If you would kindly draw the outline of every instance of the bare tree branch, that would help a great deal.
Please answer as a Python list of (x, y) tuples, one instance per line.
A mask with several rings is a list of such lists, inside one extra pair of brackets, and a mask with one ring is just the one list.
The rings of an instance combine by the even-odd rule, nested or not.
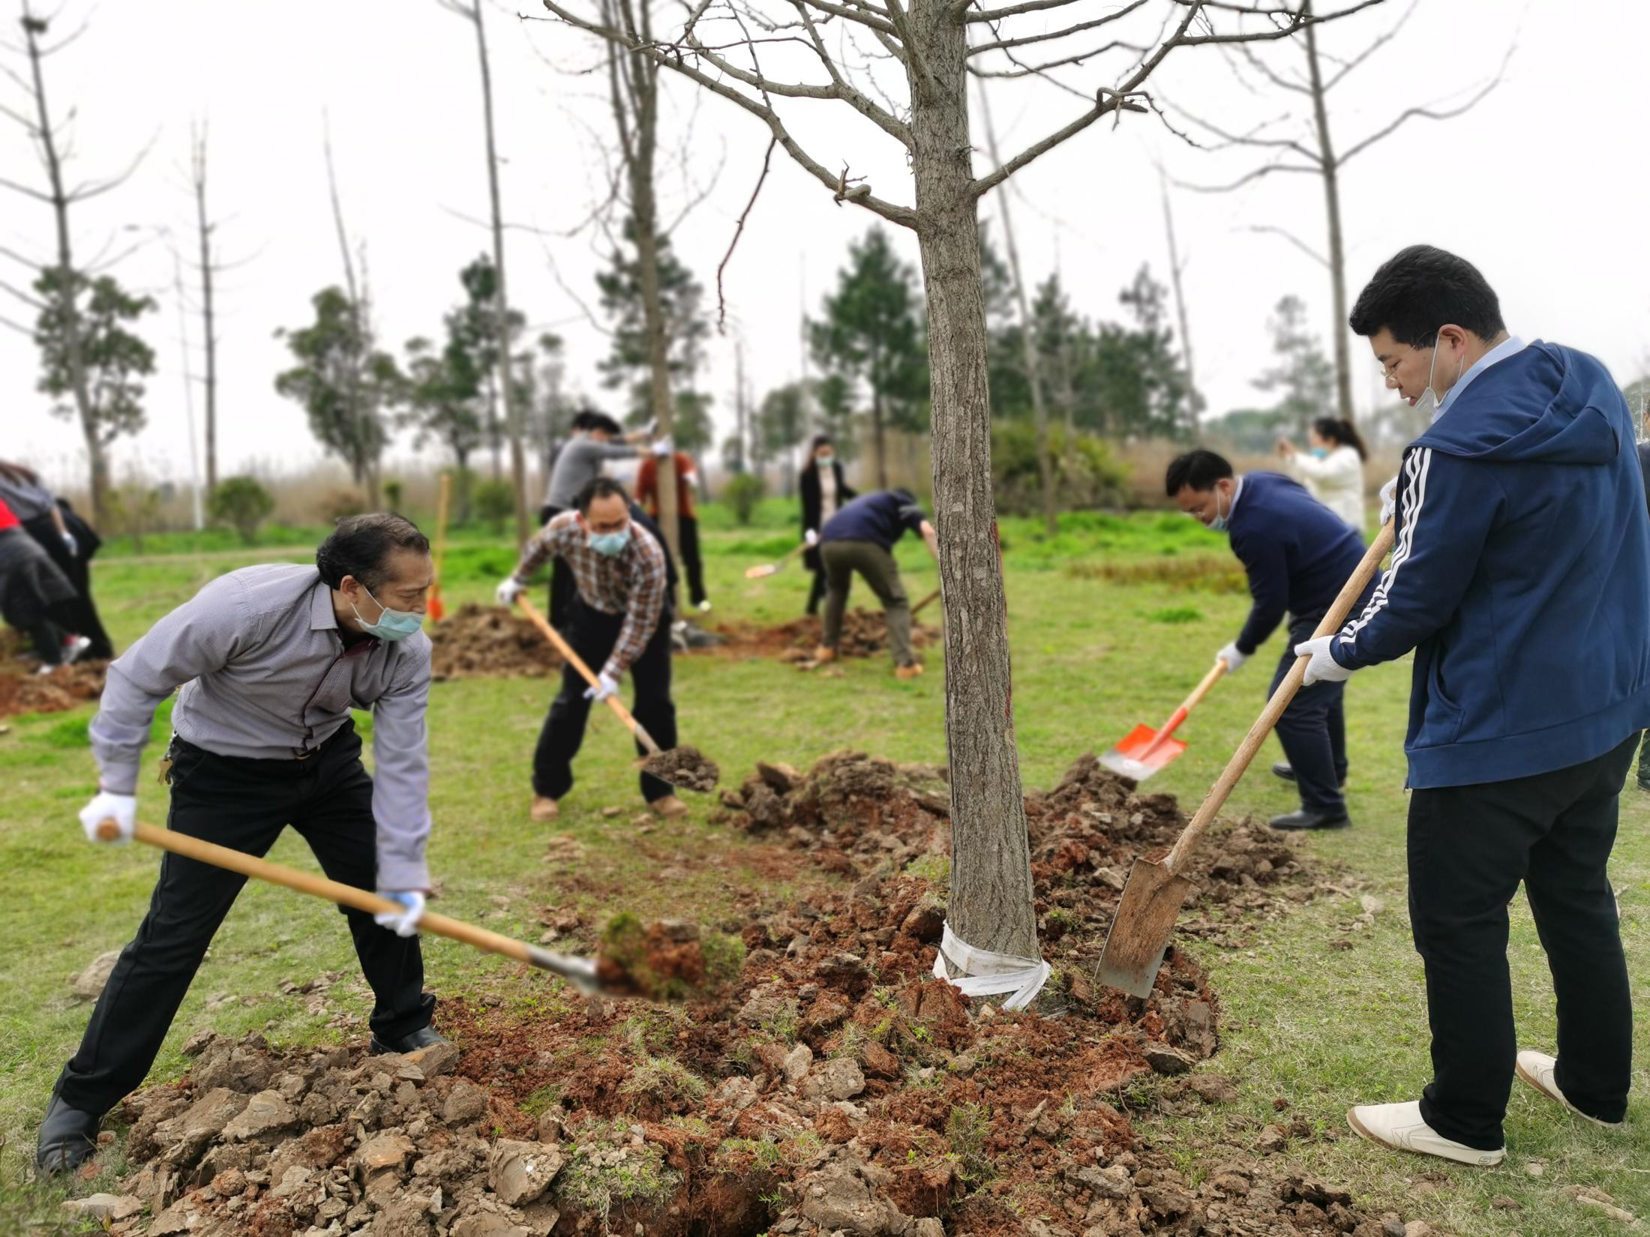
[(1027, 0), (997, 9), (967, 12), (974, 0), (961, 0), (958, 6), (958, 11), (968, 23), (983, 22), (995, 22), (1011, 16), (1032, 12), (1065, 7), (1077, 0)]
[(1082, 32), (1098, 28), (1122, 19), (1143, 6), (1148, 0), (1131, 0), (1116, 11), (1102, 18), (1075, 24), (1059, 30), (1007, 39), (999, 39), (972, 47), (967, 54), (971, 57), (995, 50), (1024, 46), (1037, 43), (1063, 39)]
[(16, 299), (38, 312), (45, 312), (49, 306), (32, 294), (5, 281), (0, 281), (0, 290), (10, 294)]
[(49, 195), (22, 184), (0, 176), (0, 187), (9, 189), (48, 204), (53, 203), (53, 198)]
[(1392, 40), (1408, 21), (1415, 11), (1420, 0), (1411, 0), (1410, 6), (1390, 29), (1378, 37), (1360, 53), (1342, 66), (1339, 71), (1325, 82), (1322, 89), (1325, 94), (1372, 55), (1377, 50)]
[(1278, 160), (1250, 171), (1232, 182), (1216, 185), (1205, 185), (1172, 179), (1171, 184), (1191, 192), (1210, 194), (1231, 192), (1247, 184), (1276, 172), (1322, 174), (1322, 166), (1300, 166), (1286, 164)]
[(0, 315), (0, 326), (5, 326), (32, 340), (34, 336), (34, 332), (31, 328), (27, 327), (4, 315)]
[(158, 130), (137, 154), (123, 171), (113, 177), (103, 181), (85, 182), (68, 192), (66, 196), (69, 202), (73, 203), (88, 200), (121, 186), (134, 174), (152, 149), (159, 136)]
[(1331, 265), (1328, 258), (1282, 227), (1271, 225), (1252, 225), (1247, 230), (1259, 234), (1272, 234), (1280, 236), (1327, 269)]
[(778, 138), (770, 138), (764, 157), (761, 171), (750, 198), (738, 219), (735, 231), (725, 254), (717, 269), (718, 317), (718, 332), (725, 334), (726, 306), (723, 282), (723, 275), (746, 225), (749, 216), (756, 203), (769, 172), (771, 157)]
[(1291, 21), (1265, 31), (1191, 36), (1176, 41), (1180, 46), (1230, 45), (1259, 42), (1273, 42), (1290, 37), (1310, 25), (1321, 25), (1348, 17), (1362, 10), (1381, 4), (1385, 0), (1360, 0), (1334, 12), (1321, 15), (1288, 9), (1262, 9), (1241, 5), (1219, 3), (1215, 0), (1172, 0), (1177, 4), (1192, 6), (1194, 13), (1202, 8), (1213, 8), (1249, 15), (1270, 15), (1289, 16)]
[(1408, 108), (1385, 127), (1348, 148), (1339, 156), (1338, 163), (1342, 165), (1356, 155), (1392, 133), (1413, 117), (1437, 120), (1446, 119), (1461, 115), (1475, 106), (1501, 83), (1507, 62), (1515, 49), (1510, 47), (1500, 67), (1493, 79), (1460, 106), (1443, 110), (1435, 110), (1430, 106)]

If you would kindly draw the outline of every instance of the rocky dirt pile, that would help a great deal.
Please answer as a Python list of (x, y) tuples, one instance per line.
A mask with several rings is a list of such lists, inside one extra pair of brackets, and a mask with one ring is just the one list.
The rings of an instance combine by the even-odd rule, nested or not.
[(23, 655), (23, 641), (10, 631), (0, 631), (0, 717), (36, 712), (54, 712), (67, 710), (85, 702), (98, 699), (102, 693), (108, 661), (85, 661), (55, 669), (50, 674), (42, 676), (35, 673), (41, 663), (31, 655)]
[(677, 787), (702, 792), (714, 790), (720, 776), (719, 766), (691, 745), (681, 745), (647, 758), (643, 764), (644, 771)]
[[(724, 654), (744, 658), (763, 656), (790, 663), (809, 662), (821, 639), (822, 623), (818, 617), (803, 617), (787, 623), (766, 627), (748, 623), (720, 623), (714, 630), (726, 640), (719, 650)], [(839, 657), (864, 658), (887, 655), (888, 639), (886, 623), (882, 612), (856, 609), (846, 611), (838, 651)], [(922, 649), (938, 644), (942, 637), (941, 628), (913, 620), (912, 641), (914, 649)]]
[[(775, 834), (811, 854), (818, 865), (850, 877), (907, 864), (925, 855), (949, 856), (949, 788), (943, 767), (895, 763), (853, 750), (823, 756), (805, 776), (786, 764), (760, 764), (736, 791), (723, 791), (721, 821), (755, 834)], [(1027, 793), (1025, 802), (1042, 937), (1047, 947), (1074, 933), (1087, 947), (1107, 929), (1134, 858), (1164, 856), (1188, 820), (1171, 794), (1139, 794), (1133, 782), (1109, 772), (1090, 752), (1077, 760), (1052, 790)], [(1181, 920), (1180, 931), (1234, 944), (1251, 925), (1269, 919), (1327, 887), (1303, 866), (1303, 842), (1247, 819), (1216, 824), (1187, 870), (1201, 892)]]
[(432, 680), (437, 681), (483, 677), (544, 677), (561, 672), (562, 657), (523, 614), (500, 607), (466, 603), (429, 629), (432, 648)]
[[(1101, 874), (1172, 835), (1180, 814), (1167, 796), (1142, 796), (1085, 757), (1052, 791), (1029, 796), (1037, 906), (1054, 975), (1033, 1013), (966, 998), (930, 973), (945, 914), (945, 883), (930, 856), (944, 852), (944, 785), (939, 770), (839, 752), (802, 777), (780, 765), (762, 766), (728, 814), (753, 830), (780, 830), (852, 879), (719, 926), (740, 936), (746, 956), (714, 960), (736, 978), (710, 995), (675, 1005), (535, 996), (532, 1015), (503, 1013), (500, 1003), (443, 1003), (436, 1023), (461, 1046), (372, 1058), (356, 1047), (274, 1053), (261, 1039), (197, 1038), (191, 1075), (128, 1099), (127, 1175), (107, 1211), (114, 1233), (334, 1237), (539, 1237), (610, 1233), (654, 1237), (943, 1237), (1130, 1237), (1170, 1233), (1208, 1237), (1391, 1236), (1398, 1218), (1360, 1214), (1347, 1194), (1274, 1167), (1265, 1155), (1315, 1133), (1305, 1122), (1254, 1128), (1194, 1181), (1163, 1150), (1143, 1145), (1122, 1107), (1174, 1112), (1235, 1097), (1231, 1081), (1196, 1068), (1219, 1047), (1219, 1004), (1192, 958), (1172, 949), (1149, 1000), (1140, 1001), (1086, 981), (1101, 939), (1094, 930), (1117, 893)], [(1241, 824), (1212, 842), (1198, 878), (1225, 908), (1302, 880), (1295, 851)], [(669, 931), (636, 927), (643, 954), (661, 973), (713, 960)]]

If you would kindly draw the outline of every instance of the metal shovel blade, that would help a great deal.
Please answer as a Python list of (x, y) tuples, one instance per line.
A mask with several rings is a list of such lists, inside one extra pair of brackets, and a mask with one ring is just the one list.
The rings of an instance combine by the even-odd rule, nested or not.
[(1160, 862), (1137, 859), (1132, 867), (1094, 975), (1098, 981), (1142, 999), (1150, 995), (1185, 897), (1196, 887), (1189, 880), (1170, 871)]
[(1172, 738), (1158, 739), (1159, 731), (1141, 723), (1112, 749), (1100, 755), (1100, 763), (1110, 771), (1138, 782), (1144, 781), (1178, 758), (1187, 749), (1184, 742)]
[(528, 959), (532, 965), (562, 977), (586, 994), (603, 994), (606, 990), (598, 980), (597, 965), (594, 959), (559, 953), (534, 946), (527, 946)]

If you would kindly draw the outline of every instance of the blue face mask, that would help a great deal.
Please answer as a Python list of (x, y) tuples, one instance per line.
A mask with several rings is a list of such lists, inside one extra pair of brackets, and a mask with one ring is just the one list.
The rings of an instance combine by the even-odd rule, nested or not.
[(1324, 447), (1311, 447), (1310, 454), (1314, 457), (1320, 459), (1326, 458), (1328, 453), (1328, 449)]
[(631, 538), (630, 529), (626, 528), (615, 532), (601, 534), (589, 533), (587, 543), (591, 549), (600, 554), (613, 558), (623, 552), (630, 542)]
[(380, 639), (392, 642), (401, 640), (420, 630), (422, 625), (422, 616), (415, 613), (395, 610), (385, 607), (363, 585), (363, 589), (376, 604), (380, 604), (381, 614), (377, 622), (369, 623), (364, 620), (352, 602), (352, 609), (364, 632)]
[(831, 466), (834, 461), (834, 454), (826, 454), (824, 455), (817, 455), (815, 458), (817, 466), (821, 468), (827, 468)]

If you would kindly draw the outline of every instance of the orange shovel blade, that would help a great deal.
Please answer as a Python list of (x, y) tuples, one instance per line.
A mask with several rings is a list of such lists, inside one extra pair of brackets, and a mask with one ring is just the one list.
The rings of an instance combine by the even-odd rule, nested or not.
[(445, 617), (444, 607), (440, 597), (439, 584), (432, 588), (427, 605), (427, 614), (432, 622), (439, 622)]
[(1179, 757), (1186, 748), (1186, 743), (1170, 737), (1158, 743), (1158, 731), (1143, 724), (1137, 726), (1111, 750), (1100, 757), (1102, 764), (1112, 771), (1139, 782), (1151, 776)]

